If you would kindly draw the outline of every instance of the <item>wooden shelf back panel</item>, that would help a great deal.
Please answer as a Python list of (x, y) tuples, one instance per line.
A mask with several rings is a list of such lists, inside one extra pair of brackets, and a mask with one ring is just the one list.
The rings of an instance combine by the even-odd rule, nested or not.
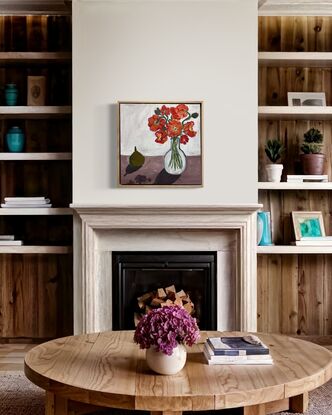
[[(72, 255), (35, 255), (43, 252), (37, 250), (30, 255), (0, 255), (0, 272), (1, 276), (0, 299), (1, 306), (0, 321), (0, 337), (11, 338), (15, 337), (38, 338), (52, 338), (72, 334), (72, 303), (71, 299), (72, 293)], [(57, 247), (59, 254), (70, 252), (70, 247)]]
[(258, 255), (258, 332), (267, 332), (306, 335), (330, 335), (332, 331), (332, 281), (331, 277), (332, 263), (332, 255)]

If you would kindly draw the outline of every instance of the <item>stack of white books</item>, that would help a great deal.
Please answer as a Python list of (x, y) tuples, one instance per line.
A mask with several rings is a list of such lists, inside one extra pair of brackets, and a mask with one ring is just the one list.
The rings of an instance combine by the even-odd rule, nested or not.
[(52, 204), (50, 203), (50, 199), (49, 199), (45, 197), (5, 197), (4, 200), (5, 203), (2, 203), (1, 206), (3, 208), (48, 208), (52, 207)]
[(15, 240), (15, 236), (13, 235), (0, 235), (0, 246), (18, 246), (23, 245), (23, 241), (21, 240)]
[(287, 175), (287, 182), (290, 183), (294, 183), (313, 182), (328, 182), (328, 175)]
[(273, 360), (270, 354), (268, 347), (264, 344), (261, 341), (257, 336), (251, 335), (240, 337), (214, 337), (208, 338), (204, 346), (203, 352), (207, 362), (210, 365), (269, 365), (273, 364)]
[(332, 246), (332, 236), (323, 236), (321, 237), (303, 237), (299, 240), (295, 241), (296, 246)]

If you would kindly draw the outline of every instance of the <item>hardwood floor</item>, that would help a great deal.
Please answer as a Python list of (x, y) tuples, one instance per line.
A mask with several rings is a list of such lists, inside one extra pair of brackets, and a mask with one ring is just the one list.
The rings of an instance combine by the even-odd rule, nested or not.
[(23, 371), (23, 367), (24, 357), (27, 352), (37, 344), (23, 344), (25, 343), (20, 344), (18, 343), (14, 344), (10, 343), (0, 344), (0, 372), (9, 371)]

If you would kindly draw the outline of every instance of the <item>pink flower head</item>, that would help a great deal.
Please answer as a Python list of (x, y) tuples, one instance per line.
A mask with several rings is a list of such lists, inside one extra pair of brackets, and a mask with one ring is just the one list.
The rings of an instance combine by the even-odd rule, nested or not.
[(154, 345), (157, 351), (161, 351), (165, 354), (170, 355), (173, 353), (173, 349), (180, 343), (191, 346), (199, 339), (199, 330), (195, 318), (191, 317), (189, 313), (182, 307), (176, 306), (167, 306), (156, 309), (153, 309), (140, 320), (137, 326), (134, 336), (134, 341), (139, 344), (141, 349), (147, 349)]

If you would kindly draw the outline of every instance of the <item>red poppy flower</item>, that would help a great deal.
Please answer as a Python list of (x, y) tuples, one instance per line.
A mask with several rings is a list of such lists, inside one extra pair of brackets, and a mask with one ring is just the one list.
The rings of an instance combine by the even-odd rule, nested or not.
[(184, 124), (184, 130), (185, 134), (189, 136), (190, 137), (195, 137), (197, 133), (193, 130), (194, 124), (193, 120)]
[(148, 119), (148, 124), (151, 131), (156, 131), (160, 130), (166, 123), (166, 120), (163, 118), (157, 115), (154, 115), (149, 118)]
[(173, 107), (170, 109), (172, 114), (173, 119), (181, 119), (187, 117), (189, 108), (188, 107), (188, 106), (184, 104), (180, 104), (175, 107), (175, 108)]
[(171, 138), (176, 137), (177, 137), (181, 134), (182, 130), (182, 125), (180, 121), (176, 120), (172, 120), (168, 123), (167, 128), (167, 133)]
[(162, 115), (164, 115), (169, 116), (171, 112), (171, 109), (168, 107), (164, 105), (161, 107), (161, 111)]
[(189, 140), (189, 137), (186, 135), (182, 135), (180, 139), (180, 143), (182, 144), (186, 144)]
[(162, 130), (158, 131), (155, 134), (156, 137), (155, 142), (160, 144), (164, 144), (168, 139), (166, 130), (160, 131)]

